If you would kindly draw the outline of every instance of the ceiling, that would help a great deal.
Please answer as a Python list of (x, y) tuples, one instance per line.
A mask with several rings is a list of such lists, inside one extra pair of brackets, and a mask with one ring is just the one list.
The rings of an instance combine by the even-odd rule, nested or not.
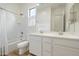
[(38, 9), (50, 7), (55, 8), (61, 6), (65, 6), (67, 4), (63, 3), (40, 3), (39, 6), (37, 6)]

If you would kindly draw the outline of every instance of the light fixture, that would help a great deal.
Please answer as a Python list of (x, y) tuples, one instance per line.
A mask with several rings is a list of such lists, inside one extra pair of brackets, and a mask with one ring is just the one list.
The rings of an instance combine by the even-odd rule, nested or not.
[(41, 5), (39, 4), (39, 3), (35, 5), (37, 6)]

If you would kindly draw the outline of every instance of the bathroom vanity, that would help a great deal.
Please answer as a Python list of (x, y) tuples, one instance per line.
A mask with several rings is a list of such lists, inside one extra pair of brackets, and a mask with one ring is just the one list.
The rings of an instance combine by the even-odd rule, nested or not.
[(29, 36), (29, 40), (30, 46), (29, 47), (30, 53), (31, 53), (38, 56), (79, 56), (79, 37), (74, 35), (65, 33), (66, 34), (52, 33), (31, 33)]

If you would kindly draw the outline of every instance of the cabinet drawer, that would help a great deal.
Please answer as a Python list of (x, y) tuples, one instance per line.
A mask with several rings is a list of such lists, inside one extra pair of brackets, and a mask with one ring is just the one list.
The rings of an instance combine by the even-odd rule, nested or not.
[(29, 47), (29, 48), (40, 49), (41, 49), (41, 41), (39, 40), (30, 40)]
[(79, 56), (79, 49), (74, 49), (62, 46), (55, 45), (53, 48), (53, 55), (56, 56), (54, 55), (59, 56)]
[(51, 43), (51, 38), (49, 38), (45, 37), (44, 39), (43, 37), (43, 42), (46, 43), (52, 44)]
[(43, 52), (43, 56), (51, 56), (51, 51), (48, 51), (44, 50)]
[(30, 51), (30, 53), (35, 54), (33, 55), (41, 56), (41, 49), (35, 49), (31, 48)]
[(57, 44), (70, 47), (73, 48), (79, 48), (79, 40), (75, 40), (74, 38), (74, 40), (70, 39), (54, 39), (53, 42), (53, 44)]
[(45, 37), (44, 39), (43, 37), (42, 43), (43, 53), (42, 51), (43, 55), (44, 56), (50, 56), (51, 54), (51, 38), (49, 38)]
[(43, 45), (43, 50), (51, 50), (51, 39), (49, 38), (43, 38), (43, 40), (42, 45), (43, 43), (42, 47)]
[(43, 50), (51, 50), (51, 44), (50, 44), (45, 43), (47, 44), (43, 43)]

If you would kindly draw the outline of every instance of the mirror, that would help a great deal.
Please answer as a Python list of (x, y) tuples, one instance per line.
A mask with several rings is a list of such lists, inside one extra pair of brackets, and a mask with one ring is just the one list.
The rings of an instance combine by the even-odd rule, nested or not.
[(74, 3), (51, 3), (53, 4), (47, 3), (43, 3), (41, 4), (37, 7), (37, 11), (36, 24), (37, 22), (36, 27), (36, 29), (39, 33), (39, 31), (46, 32), (79, 32), (79, 4), (78, 3), (72, 4)]
[(78, 3), (74, 3), (76, 4), (73, 4), (70, 10), (70, 14), (69, 25), (69, 32), (79, 32), (79, 4)]

